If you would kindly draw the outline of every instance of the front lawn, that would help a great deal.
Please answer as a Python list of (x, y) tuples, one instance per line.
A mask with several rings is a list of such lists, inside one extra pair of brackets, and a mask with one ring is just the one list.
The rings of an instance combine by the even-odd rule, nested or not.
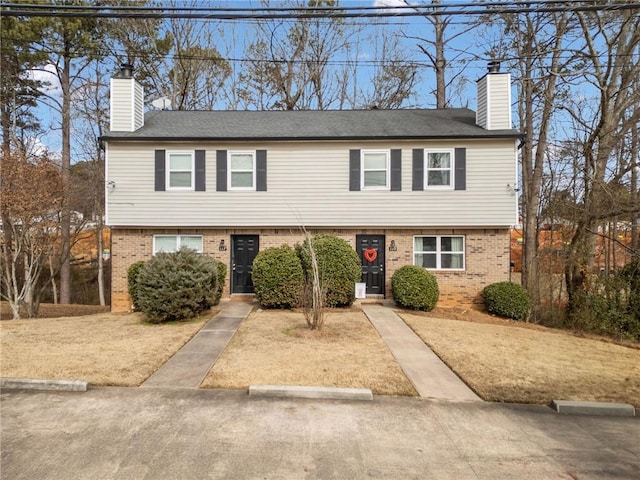
[(84, 380), (96, 385), (138, 386), (182, 347), (204, 324), (213, 314), (187, 322), (152, 325), (144, 322), (142, 314), (121, 314), (103, 313), (92, 315), (72, 317), (8, 320), (0, 322), (0, 376), (48, 379), (61, 379)]

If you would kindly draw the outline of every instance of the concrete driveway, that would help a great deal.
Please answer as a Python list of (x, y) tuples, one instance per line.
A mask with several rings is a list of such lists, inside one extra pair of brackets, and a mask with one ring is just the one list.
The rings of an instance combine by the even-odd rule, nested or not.
[(636, 418), (561, 416), (544, 407), (493, 404), (443, 402), (409, 398), (376, 397), (373, 402), (261, 398), (249, 397), (245, 392), (169, 389), (104, 387), (81, 393), (5, 391), (1, 394), (1, 475), (3, 479), (290, 479), (509, 479), (637, 479), (640, 471), (640, 420)]

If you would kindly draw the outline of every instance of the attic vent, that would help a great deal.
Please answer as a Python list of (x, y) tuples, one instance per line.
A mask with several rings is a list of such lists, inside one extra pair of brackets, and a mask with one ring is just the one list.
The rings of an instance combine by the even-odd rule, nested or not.
[(493, 61), (488, 62), (488, 73), (499, 73), (500, 71), (500, 61), (495, 60), (491, 60)]

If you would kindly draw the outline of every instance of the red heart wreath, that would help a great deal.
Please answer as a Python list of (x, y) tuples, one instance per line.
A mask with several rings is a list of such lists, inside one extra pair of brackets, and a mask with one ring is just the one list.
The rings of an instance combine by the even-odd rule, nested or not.
[(372, 262), (376, 260), (377, 256), (377, 251), (371, 247), (368, 247), (364, 252), (364, 257), (368, 262)]

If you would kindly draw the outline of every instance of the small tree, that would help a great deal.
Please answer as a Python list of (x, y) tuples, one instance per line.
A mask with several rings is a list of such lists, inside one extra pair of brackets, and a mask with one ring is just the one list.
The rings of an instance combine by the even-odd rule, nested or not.
[(48, 280), (41, 278), (46, 270), (52, 277), (58, 273), (60, 265), (48, 267), (47, 262), (58, 256), (60, 227), (60, 214), (63, 202), (63, 193), (60, 169), (55, 163), (46, 157), (30, 160), (18, 155), (4, 155), (2, 161), (2, 176), (0, 188), (0, 204), (2, 212), (2, 230), (0, 243), (2, 259), (2, 297), (8, 301), (11, 307), (13, 318), (20, 318), (20, 308), (25, 306), (28, 317), (37, 316), (42, 285)]

